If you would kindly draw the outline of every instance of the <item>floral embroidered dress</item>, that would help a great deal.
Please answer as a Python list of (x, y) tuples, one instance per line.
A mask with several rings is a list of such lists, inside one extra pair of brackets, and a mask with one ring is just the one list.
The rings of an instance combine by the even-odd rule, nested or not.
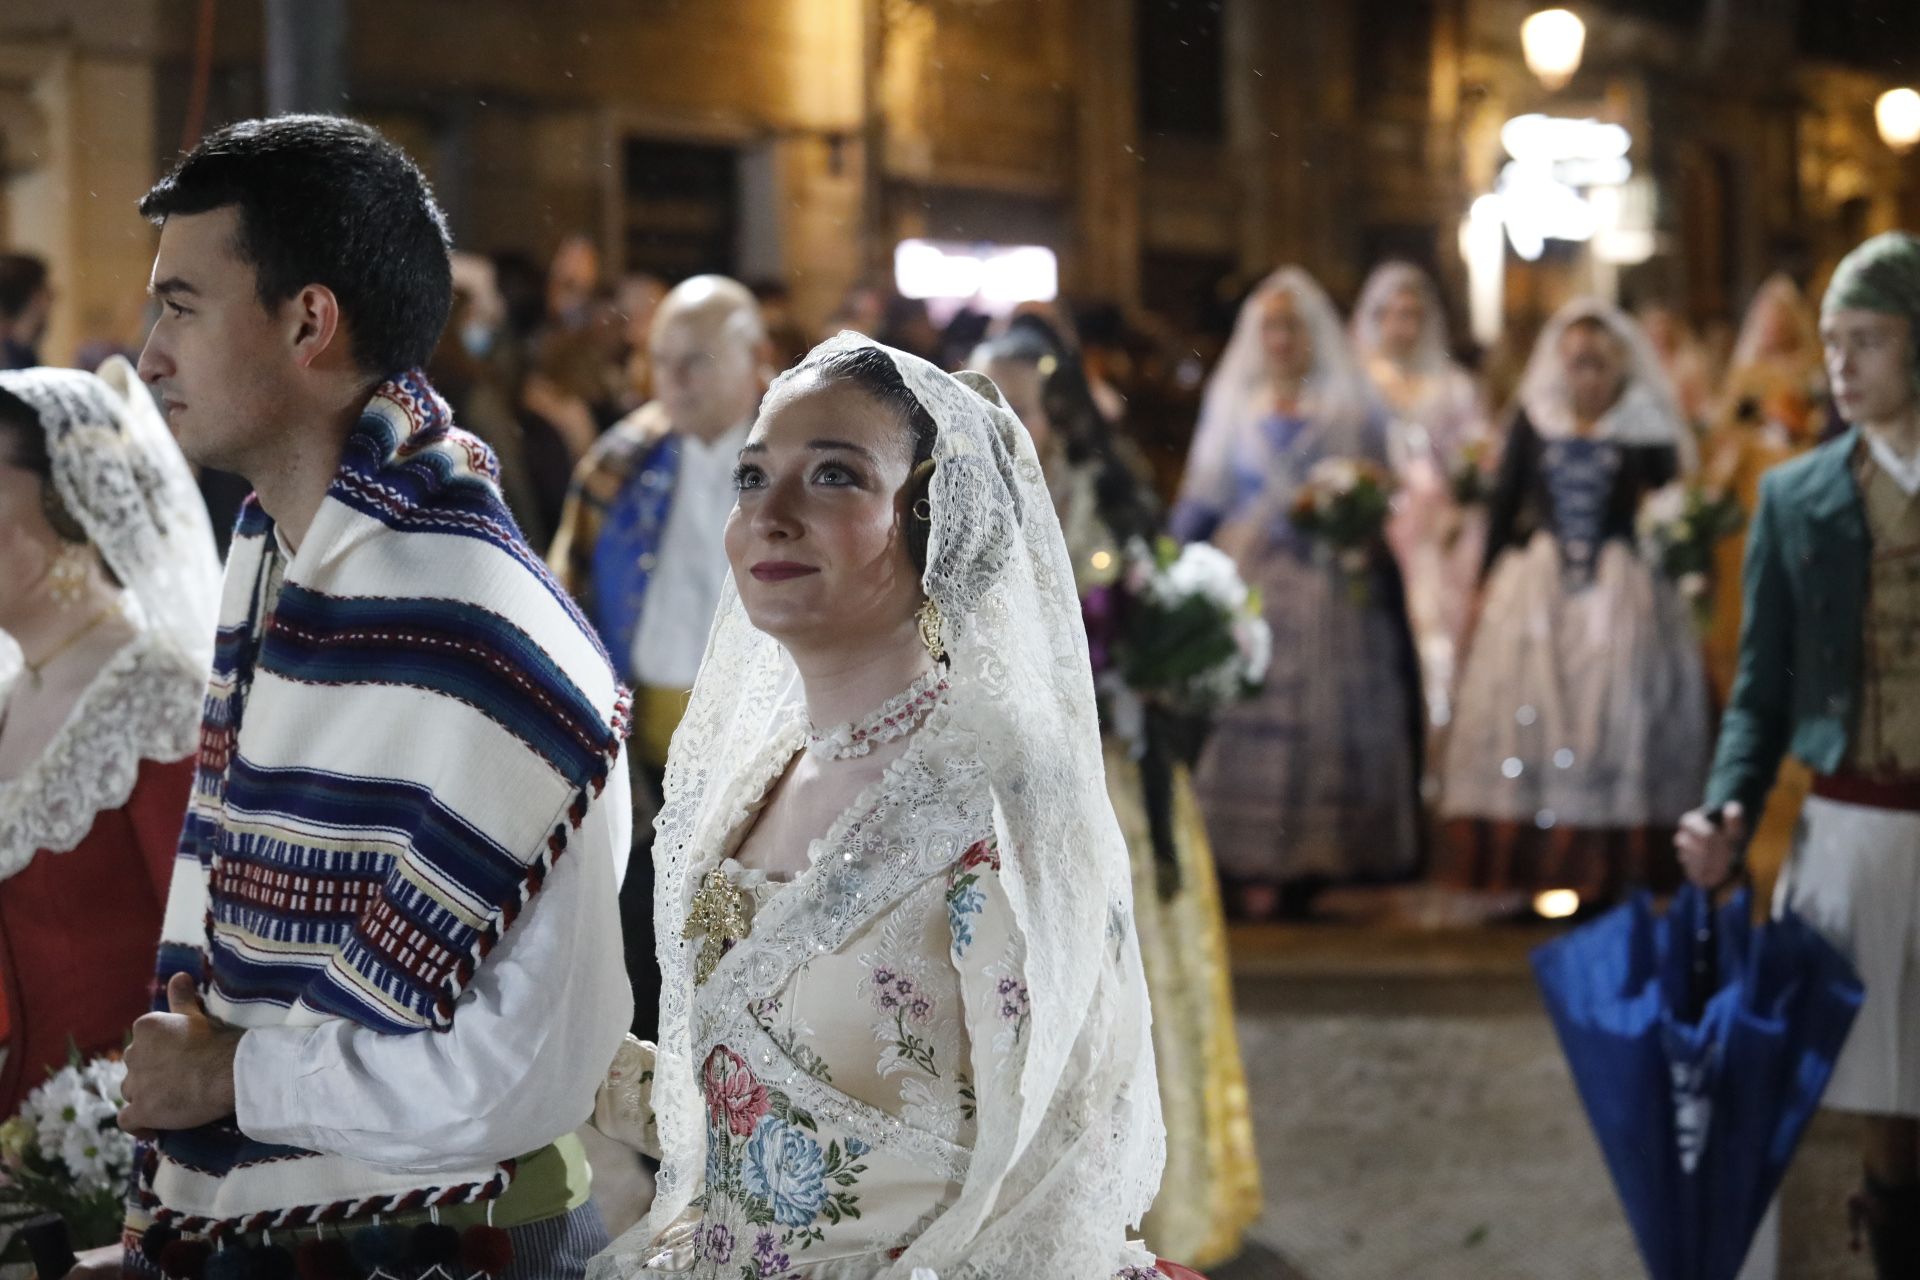
[[(724, 858), (717, 868), (745, 897), (751, 932), (731, 947), (694, 999), (707, 1144), (705, 1186), (678, 1232), (697, 1277), (732, 1280), (839, 1280), (871, 1276), (899, 1255), (959, 1195), (976, 1133), (980, 1090), (1011, 1087), (1005, 1073), (1025, 1044), (1031, 1016), (1022, 945), (1000, 876), (1000, 858), (986, 797), (957, 797), (934, 779), (966, 765), (932, 745), (897, 764), (885, 794), (865, 797), (811, 850), (809, 870), (783, 882)], [(787, 950), (780, 939), (822, 885), (821, 867), (866, 862), (914, 845), (958, 853), (921, 864), (898, 894), (833, 951)], [(798, 721), (742, 780), (746, 800), (723, 845), (733, 846), (804, 737)], [(602, 1120), (609, 1129), (651, 1126), (650, 1101), (643, 1085), (628, 1103), (625, 1122)], [(650, 1075), (650, 1054), (639, 1053), (622, 1065), (636, 1082)], [(1152, 1268), (1132, 1268), (1128, 1280), (1155, 1276)], [(938, 711), (924, 733), (937, 736)]]

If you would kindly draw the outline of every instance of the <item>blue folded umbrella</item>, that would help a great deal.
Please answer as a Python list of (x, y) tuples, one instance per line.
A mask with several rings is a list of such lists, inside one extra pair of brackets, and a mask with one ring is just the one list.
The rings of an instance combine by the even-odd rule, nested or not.
[(1593, 922), (1534, 951), (1536, 978), (1644, 1261), (1653, 1280), (1732, 1280), (1822, 1094), (1863, 996), (1863, 986), (1846, 958), (1795, 914), (1754, 927), (1745, 889), (1716, 912), (1702, 893), (1688, 885), (1662, 917), (1644, 893)]

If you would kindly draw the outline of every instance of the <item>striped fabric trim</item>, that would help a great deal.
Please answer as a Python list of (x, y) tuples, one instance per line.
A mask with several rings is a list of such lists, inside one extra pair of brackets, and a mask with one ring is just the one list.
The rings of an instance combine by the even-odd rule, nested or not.
[(499, 490), (497, 460), (481, 440), (452, 426), (450, 411), (417, 369), (390, 381), (371, 401), (350, 438), (341, 469), (327, 496), (396, 530), (470, 537), (488, 542), (515, 559), (536, 577), (585, 634), (596, 635), (583, 613), (520, 534)]
[(522, 738), (530, 749), (553, 762), (574, 786), (604, 781), (609, 727), (571, 680), (524, 631), (492, 611), (455, 599), (350, 599), (322, 594), (290, 583), (284, 586), (261, 651), (260, 669), (300, 682), (339, 685), (404, 685), (433, 691), (464, 702)]

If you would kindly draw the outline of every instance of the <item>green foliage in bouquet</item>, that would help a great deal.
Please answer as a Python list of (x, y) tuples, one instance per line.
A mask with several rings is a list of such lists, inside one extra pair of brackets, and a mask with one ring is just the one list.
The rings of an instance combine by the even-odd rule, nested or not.
[(1383, 468), (1365, 459), (1329, 458), (1316, 464), (1300, 487), (1289, 515), (1293, 524), (1300, 532), (1323, 542), (1332, 553), (1333, 562), (1345, 577), (1348, 597), (1354, 607), (1365, 608), (1370, 602), (1369, 568), (1383, 542), (1393, 488), (1392, 476)]
[[(1182, 691), (1207, 672), (1237, 659), (1241, 649), (1233, 634), (1233, 624), (1239, 613), (1228, 609), (1223, 601), (1198, 592), (1164, 599), (1150, 593), (1130, 610), (1121, 668), (1122, 678), (1137, 691), (1179, 698)], [(1180, 554), (1171, 539), (1161, 538), (1154, 549), (1156, 568), (1163, 574), (1172, 569)], [(1260, 612), (1257, 593), (1247, 590), (1242, 611), (1255, 616)]]
[(1738, 533), (1746, 520), (1735, 497), (1727, 493), (1675, 482), (1647, 496), (1637, 516), (1637, 532), (1646, 558), (1674, 584), (1691, 606), (1696, 625), (1704, 631), (1712, 622), (1715, 549), (1722, 540)]
[(1095, 675), (1112, 672), (1134, 696), (1178, 713), (1204, 716), (1259, 691), (1272, 645), (1256, 593), (1246, 587), (1230, 557), (1204, 542), (1182, 547), (1163, 537), (1150, 549), (1141, 542), (1129, 548), (1127, 569), (1119, 582), (1089, 592), (1082, 603)]
[(1455, 504), (1462, 507), (1484, 505), (1491, 502), (1493, 483), (1485, 468), (1487, 452), (1485, 442), (1477, 439), (1465, 443), (1448, 478), (1451, 495)]

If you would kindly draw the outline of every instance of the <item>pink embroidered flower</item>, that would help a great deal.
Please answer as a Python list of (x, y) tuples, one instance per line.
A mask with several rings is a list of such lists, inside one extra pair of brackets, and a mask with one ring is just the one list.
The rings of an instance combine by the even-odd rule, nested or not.
[(743, 1058), (722, 1046), (709, 1057), (705, 1073), (705, 1091), (711, 1123), (715, 1128), (723, 1124), (737, 1137), (750, 1136), (759, 1120), (769, 1112), (768, 1090), (752, 1074)]
[(983, 840), (969, 847), (962, 855), (960, 863), (962, 868), (971, 868), (985, 866), (997, 871), (1002, 866), (996, 841)]

